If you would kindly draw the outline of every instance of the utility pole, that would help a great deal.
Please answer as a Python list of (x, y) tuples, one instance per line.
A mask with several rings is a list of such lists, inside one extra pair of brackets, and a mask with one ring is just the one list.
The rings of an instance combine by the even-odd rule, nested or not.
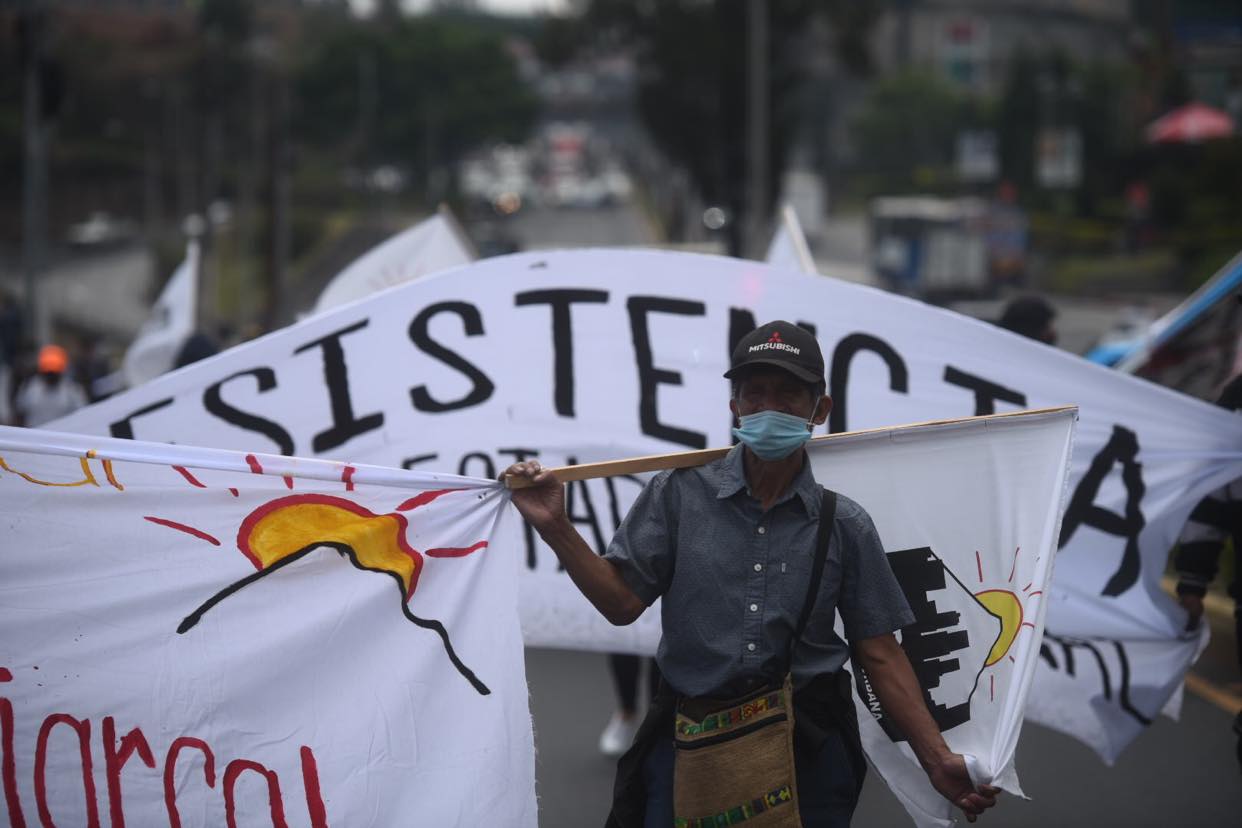
[(768, 40), (768, 12), (766, 0), (747, 0), (747, 166), (746, 255), (757, 258), (762, 255), (764, 234), (767, 226), (769, 119), (768, 83), (769, 67)]
[(268, 132), (270, 173), (269, 186), (269, 229), (268, 288), (264, 324), (267, 331), (274, 330), (282, 324), (285, 311), (288, 266), (290, 253), (290, 190), (289, 99), (288, 81), (283, 67), (274, 62), (270, 68), (270, 106), (271, 118)]
[(22, 231), (22, 264), (25, 299), (25, 327), (38, 341), (48, 338), (47, 326), (39, 317), (36, 283), (38, 274), (45, 264), (47, 228), (47, 162), (46, 131), (43, 122), (43, 96), (41, 73), (46, 22), (46, 16), (36, 0), (27, 0), (19, 15), (17, 26), (23, 78), (23, 133), (24, 137)]

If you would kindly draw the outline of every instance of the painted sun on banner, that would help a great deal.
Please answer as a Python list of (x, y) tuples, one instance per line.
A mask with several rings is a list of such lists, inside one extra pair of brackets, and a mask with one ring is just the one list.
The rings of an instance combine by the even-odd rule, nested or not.
[(0, 731), (8, 825), (99, 825), (105, 811), (113, 824), (230, 825), (264, 821), (309, 825), (476, 824), (535, 824), (533, 754), (514, 590), (518, 539), (503, 490), (489, 480), (0, 428), (0, 502), (4, 539), (0, 562)]

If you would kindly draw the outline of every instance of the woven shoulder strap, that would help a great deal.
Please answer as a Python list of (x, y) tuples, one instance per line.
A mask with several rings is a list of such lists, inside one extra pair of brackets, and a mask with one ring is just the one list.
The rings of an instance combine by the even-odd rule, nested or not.
[(837, 502), (837, 493), (824, 487), (817, 535), (815, 555), (803, 608), (793, 635), (790, 640), (786, 662), (791, 668), (793, 650), (800, 639), (812, 612), (818, 595), (823, 570), (830, 544)]

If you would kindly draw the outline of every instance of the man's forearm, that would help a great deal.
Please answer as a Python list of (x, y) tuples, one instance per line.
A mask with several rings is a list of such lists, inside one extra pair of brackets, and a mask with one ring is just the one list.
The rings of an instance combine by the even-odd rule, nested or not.
[(882, 641), (865, 641), (857, 654), (866, 670), (884, 711), (905, 735), (916, 756), (926, 770), (951, 754), (927, 706), (921, 688), (904, 652), (891, 636), (886, 636), (892, 645)]
[(620, 625), (632, 624), (647, 607), (627, 585), (614, 565), (594, 552), (565, 516), (547, 524), (535, 527), (544, 541), (555, 553), (573, 582), (582, 593), (611, 624)]

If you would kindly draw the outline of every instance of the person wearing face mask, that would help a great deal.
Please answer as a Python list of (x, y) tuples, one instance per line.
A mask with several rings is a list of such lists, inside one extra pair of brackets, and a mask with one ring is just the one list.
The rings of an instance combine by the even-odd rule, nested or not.
[[(796, 777), (795, 796), (766, 803), (765, 824), (799, 824), (807, 828), (849, 825), (861, 789), (865, 767), (844, 663), (851, 651), (865, 669), (887, 714), (900, 727), (936, 789), (973, 820), (994, 803), (997, 789), (972, 784), (964, 758), (948, 749), (928, 709), (916, 677), (893, 632), (914, 621), (868, 513), (845, 495), (828, 493), (816, 483), (804, 447), (815, 426), (825, 423), (833, 402), (825, 393), (824, 360), (814, 335), (790, 323), (776, 320), (760, 327), (739, 341), (725, 376), (731, 383), (730, 406), (739, 443), (724, 458), (699, 467), (660, 472), (645, 486), (602, 556), (596, 555), (565, 516), (563, 485), (534, 460), (511, 465), (502, 476), (526, 477), (533, 485), (512, 491), (513, 503), (559, 558), (577, 587), (612, 624), (629, 624), (661, 596), (663, 634), (656, 655), (662, 685), (628, 752), (620, 759), (609, 826), (669, 826), (687, 817), (674, 811), (674, 724), (681, 712), (710, 701), (739, 699), (788, 682), (793, 691), (792, 763)], [(685, 824), (732, 824), (753, 803), (743, 802), (718, 814), (696, 814)], [(849, 645), (832, 631), (839, 611)], [(796, 802), (796, 816), (781, 810), (784, 801)]]

